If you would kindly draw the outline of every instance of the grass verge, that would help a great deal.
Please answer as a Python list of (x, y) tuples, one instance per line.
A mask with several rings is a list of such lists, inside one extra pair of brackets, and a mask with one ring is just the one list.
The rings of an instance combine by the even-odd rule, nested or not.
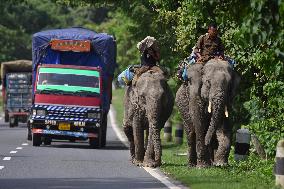
[[(229, 160), (230, 166), (225, 168), (218, 168), (214, 167), (205, 169), (187, 168), (187, 156), (178, 154), (183, 154), (187, 152), (186, 140), (185, 137), (182, 145), (177, 145), (172, 142), (163, 142), (163, 130), (161, 133), (163, 154), (162, 159), (163, 163), (161, 167), (161, 170), (173, 178), (180, 181), (185, 185), (193, 189), (269, 189), (274, 188), (274, 182), (275, 178), (273, 175), (274, 160), (272, 159), (265, 161), (260, 159), (252, 153), (247, 160), (239, 163), (233, 160), (233, 149), (231, 152)], [(113, 105), (116, 110), (117, 122), (122, 126), (123, 112), (123, 101), (124, 89), (118, 89), (113, 91)]]

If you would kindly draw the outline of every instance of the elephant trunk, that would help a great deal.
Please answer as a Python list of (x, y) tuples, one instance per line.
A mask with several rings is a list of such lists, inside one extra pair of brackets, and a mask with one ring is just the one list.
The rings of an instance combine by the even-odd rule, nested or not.
[[(209, 106), (212, 106), (212, 114), (209, 127), (206, 134), (205, 139), (205, 145), (209, 145), (211, 141), (212, 137), (214, 134), (217, 128), (221, 123), (223, 119), (222, 118), (224, 115), (224, 111), (226, 108), (225, 104), (223, 103), (224, 101), (220, 99), (212, 99), (212, 105)], [(211, 102), (210, 103), (211, 105)]]

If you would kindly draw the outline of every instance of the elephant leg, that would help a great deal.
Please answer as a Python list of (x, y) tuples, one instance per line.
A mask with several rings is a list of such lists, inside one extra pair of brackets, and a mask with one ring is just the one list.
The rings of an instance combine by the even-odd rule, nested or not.
[(209, 153), (208, 148), (209, 147), (205, 146), (205, 140), (204, 142), (205, 135), (204, 131), (197, 131), (196, 129), (196, 143), (197, 161), (197, 167), (200, 168), (204, 168), (210, 166), (210, 157)]
[(191, 167), (195, 167), (197, 162), (196, 149), (196, 142), (195, 144), (196, 139), (195, 132), (191, 123), (189, 126), (188, 124), (184, 123), (185, 132), (187, 137), (188, 151), (188, 166)]
[(150, 127), (148, 144), (147, 149), (146, 151), (143, 165), (146, 167), (157, 167), (161, 165), (161, 153), (162, 151), (161, 146), (160, 133), (160, 129), (156, 128)]
[(131, 159), (132, 163), (133, 162), (135, 158), (135, 147), (134, 143), (133, 128), (130, 126), (125, 126), (123, 127), (124, 131), (125, 134), (128, 139), (129, 143), (129, 147)]
[(215, 157), (214, 165), (217, 166), (227, 166), (228, 164), (228, 159), (230, 151), (231, 143), (231, 129), (228, 123), (226, 118), (223, 124), (221, 128), (220, 126), (216, 131), (216, 134), (218, 143), (218, 147), (216, 152)]
[(133, 129), (134, 137), (135, 153), (135, 157), (134, 164), (138, 166), (140, 166), (142, 165), (145, 151), (144, 148), (144, 128), (142, 126), (138, 116), (134, 116), (133, 121)]
[(147, 144), (146, 150), (144, 158), (143, 166), (148, 167), (152, 167), (153, 163), (154, 165), (154, 160), (155, 156), (154, 147), (152, 139), (152, 134), (153, 133), (149, 132)]
[(205, 144), (205, 136), (207, 128), (206, 117), (203, 112), (205, 112), (204, 110), (205, 106), (201, 101), (201, 99), (192, 99), (189, 104), (191, 117), (192, 119), (192, 124), (194, 125), (195, 137), (196, 135), (195, 140), (197, 161), (196, 165), (198, 168), (202, 168), (210, 166), (210, 157), (209, 153), (208, 148)]

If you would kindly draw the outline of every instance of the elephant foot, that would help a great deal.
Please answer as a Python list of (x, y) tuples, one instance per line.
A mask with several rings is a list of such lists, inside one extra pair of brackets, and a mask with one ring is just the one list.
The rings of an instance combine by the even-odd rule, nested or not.
[(146, 159), (148, 160), (144, 160), (143, 165), (144, 167), (148, 167), (153, 168), (161, 166), (161, 161), (155, 161), (151, 159)]
[(227, 167), (228, 165), (228, 163), (227, 162), (223, 162), (217, 161), (218, 162), (213, 162), (213, 165), (217, 167)]
[(133, 160), (132, 158), (132, 163), (137, 166), (143, 166), (143, 161), (139, 160), (138, 160), (134, 158)]
[(200, 169), (205, 168), (207, 168), (211, 166), (209, 163), (205, 162), (197, 162), (196, 168)]
[(192, 163), (188, 163), (187, 167), (190, 168), (195, 168), (196, 166), (196, 164)]

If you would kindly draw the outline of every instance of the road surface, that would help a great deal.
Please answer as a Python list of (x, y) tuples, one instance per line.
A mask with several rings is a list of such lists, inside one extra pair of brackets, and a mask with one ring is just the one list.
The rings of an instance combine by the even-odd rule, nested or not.
[(66, 141), (55, 141), (49, 146), (33, 147), (30, 141), (26, 141), (26, 128), (25, 124), (20, 124), (20, 126), (15, 128), (9, 128), (7, 124), (3, 123), (3, 118), (0, 121), (0, 189), (92, 189), (124, 189), (133, 188), (137, 189), (168, 188), (163, 184), (152, 176), (142, 168), (132, 165), (129, 160), (129, 151), (119, 140), (110, 125), (108, 125), (107, 142), (107, 146), (103, 149), (90, 149), (87, 142), (79, 142), (73, 143)]

